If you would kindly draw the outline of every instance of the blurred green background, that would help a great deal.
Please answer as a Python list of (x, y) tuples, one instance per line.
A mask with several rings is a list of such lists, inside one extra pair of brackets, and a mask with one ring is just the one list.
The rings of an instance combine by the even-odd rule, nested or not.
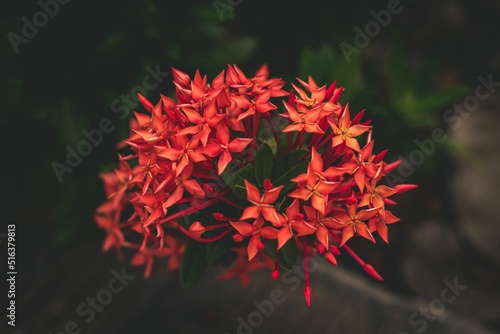
[[(142, 86), (149, 68), (169, 72), (172, 66), (192, 75), (197, 70), (211, 79), (230, 64), (236, 64), (250, 75), (263, 63), (268, 64), (271, 75), (285, 79), (288, 91), (297, 76), (305, 80), (309, 74), (321, 85), (335, 81), (345, 89), (341, 101), (350, 103), (352, 111), (366, 110), (365, 119), (373, 119), (376, 152), (389, 148), (388, 160), (407, 155), (417, 148), (413, 140), (431, 138), (433, 129), (449, 127), (443, 120), (443, 112), (473, 92), (479, 75), (498, 72), (500, 60), (500, 44), (492, 33), (500, 30), (498, 19), (500, 7), (496, 1), (406, 1), (401, 3), (401, 12), (391, 16), (391, 22), (348, 58), (339, 46), (343, 42), (355, 47), (356, 26), (363, 30), (367, 22), (375, 20), (371, 11), (386, 9), (388, 1), (319, 2), (287, 3), (242, 0), (194, 1), (173, 3), (149, 0), (140, 2), (87, 3), (74, 1), (59, 6), (58, 13), (15, 53), (8, 36), (9, 31), (21, 35), (24, 15), (30, 19), (41, 8), (37, 2), (10, 3), (1, 15), (0, 23), (6, 37), (2, 43), (2, 112), (0, 118), (4, 157), (3, 178), (8, 194), (6, 222), (20, 222), (24, 240), (20, 242), (27, 257), (32, 252), (50, 250), (54, 255), (64, 251), (76, 243), (88, 242), (99, 246), (105, 234), (96, 227), (92, 217), (93, 210), (105, 199), (98, 173), (113, 168), (117, 160), (115, 145), (128, 135), (128, 118), (122, 119), (113, 107), (124, 107), (131, 116), (133, 110), (144, 111), (137, 105), (127, 106), (127, 96), (135, 95), (134, 87)], [(412, 223), (431, 217), (452, 218), (447, 177), (454, 157), (474, 164), (475, 155), (451, 139), (435, 147), (438, 153), (428, 157), (405, 182), (419, 184), (419, 190), (402, 198), (397, 211), (403, 222), (392, 226), (393, 245), (380, 245), (379, 251), (388, 255), (380, 264), (390, 266), (399, 260), (397, 250), (402, 249)], [(68, 147), (75, 148), (85, 137), (82, 131), (96, 129), (103, 118), (109, 118), (116, 129), (103, 136), (102, 142), (69, 173), (64, 173), (60, 183), (53, 169), (54, 160), (64, 164)], [(146, 98), (156, 102), (160, 94), (173, 94), (172, 75), (164, 74), (160, 84), (146, 92)], [(394, 277), (388, 277), (390, 287), (405, 293), (409, 291), (394, 272)]]

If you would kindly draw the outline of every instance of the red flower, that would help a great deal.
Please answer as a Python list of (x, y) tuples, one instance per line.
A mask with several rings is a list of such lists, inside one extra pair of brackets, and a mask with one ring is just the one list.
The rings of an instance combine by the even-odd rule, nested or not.
[(374, 216), (370, 218), (368, 224), (370, 232), (377, 231), (381, 238), (387, 243), (389, 243), (388, 238), (388, 229), (387, 224), (393, 224), (401, 219), (395, 216), (389, 211), (385, 209), (384, 214), (378, 213)]
[[(372, 278), (382, 279), (371, 265), (363, 261), (346, 243), (356, 235), (376, 242), (372, 234), (376, 232), (388, 243), (388, 225), (400, 221), (385, 206), (398, 204), (389, 197), (416, 188), (411, 184), (397, 184), (390, 187), (381, 183), (382, 177), (396, 168), (402, 161), (388, 163), (383, 160), (388, 150), (374, 154), (370, 120), (361, 123), (364, 109), (351, 120), (348, 103), (344, 105), (338, 101), (344, 89), (335, 83), (319, 86), (310, 75), (306, 81), (300, 79), (290, 92), (283, 91), (285, 83), (281, 78), (270, 77), (268, 67), (264, 64), (251, 77), (236, 65), (229, 65), (211, 81), (197, 69), (193, 77), (172, 67), (175, 98), (161, 94), (156, 104), (142, 95), (137, 95), (145, 113), (135, 112), (129, 123), (129, 137), (117, 143), (116, 150), (129, 150), (125, 155), (118, 154), (118, 169), (100, 174), (107, 199), (95, 209), (95, 224), (106, 232), (102, 248), (104, 252), (114, 247), (120, 257), (123, 247), (138, 251), (131, 259), (131, 264), (144, 266), (144, 276), (149, 278), (155, 258), (168, 258), (167, 269), (171, 271), (178, 268), (185, 249), (186, 241), (210, 243), (221, 241), (214, 249), (236, 242), (244, 245), (226, 251), (235, 251), (234, 266), (219, 275), (220, 279), (239, 278), (243, 286), (248, 286), (251, 271), (264, 268), (271, 269), (271, 278), (276, 279), (284, 262), (291, 263), (285, 244), (295, 244), (302, 252), (304, 263), (304, 297), (309, 307), (312, 295), (307, 257), (319, 254), (336, 266), (340, 245)], [(273, 157), (265, 155), (265, 165), (257, 163), (256, 147), (263, 143), (269, 144)], [(366, 133), (366, 145), (361, 149), (357, 138)], [(251, 184), (263, 174), (271, 176), (260, 184)], [(238, 195), (243, 187), (246, 191), (246, 201)], [(184, 275), (198, 271), (184, 270), (179, 273)], [(260, 130), (270, 131), (265, 139)], [(241, 168), (228, 171), (230, 165)], [(276, 249), (270, 250), (268, 245), (276, 245)]]
[(268, 256), (263, 253), (260, 253), (249, 261), (246, 248), (233, 248), (232, 250), (237, 253), (237, 257), (234, 262), (234, 266), (225, 270), (225, 271), (217, 276), (218, 279), (227, 280), (237, 277), (243, 287), (247, 287), (250, 281), (252, 271), (266, 268), (273, 269), (274, 265), (272, 261)]
[(322, 213), (314, 208), (308, 206), (304, 206), (304, 211), (306, 212), (307, 220), (308, 224), (315, 227), (315, 232), (317, 240), (322, 244), (328, 249), (329, 247), (329, 237), (330, 231), (339, 230), (345, 227), (345, 226), (342, 222), (338, 220), (333, 216), (329, 216), (333, 207), (331, 201), (327, 206), (327, 208), (324, 213)]
[(311, 234), (315, 232), (315, 228), (307, 223), (304, 219), (304, 215), (300, 213), (299, 200), (295, 199), (290, 206), (287, 207), (285, 211), (286, 213), (279, 214), (281, 228), (278, 233), (277, 237), (278, 241), (278, 250), (290, 239), (294, 237), (294, 230), (296, 233), (296, 237)]
[(310, 133), (315, 133), (324, 134), (324, 131), (320, 128), (318, 124), (322, 110), (321, 106), (311, 109), (306, 109), (303, 105), (297, 104), (297, 110), (286, 102), (284, 100), (283, 103), (287, 111), (287, 114), (282, 114), (282, 116), (289, 118), (293, 123), (285, 128), (281, 131), (286, 132), (296, 131), (300, 132), (304, 131)]
[(371, 126), (362, 125), (358, 124), (352, 124), (350, 119), (349, 106), (347, 103), (342, 112), (340, 117), (337, 122), (331, 119), (328, 120), (329, 123), (335, 136), (332, 139), (332, 147), (335, 147), (343, 143), (348, 147), (352, 149), (357, 152), (360, 152), (359, 142), (354, 138), (370, 130)]
[(379, 207), (381, 211), (382, 216), (384, 216), (385, 208), (385, 199), (397, 193), (397, 190), (389, 187), (385, 185), (377, 185), (383, 175), (381, 166), (377, 171), (376, 175), (374, 177), (367, 186), (367, 190), (364, 194), (359, 205), (363, 206), (367, 205), (371, 207)]
[(199, 134), (200, 140), (205, 147), (212, 130), (225, 116), (221, 114), (217, 114), (216, 103), (213, 101), (205, 105), (200, 104), (199, 108), (203, 110), (199, 112), (194, 109), (187, 107), (182, 108), (186, 116), (190, 122), (195, 125), (186, 127), (178, 132), (175, 136), (181, 136)]
[(181, 173), (184, 168), (189, 164), (195, 162), (205, 161), (206, 159), (203, 155), (199, 150), (199, 136), (194, 136), (189, 140), (186, 135), (182, 136), (173, 136), (170, 140), (173, 147), (168, 147), (161, 150), (157, 155), (159, 157), (165, 158), (173, 162), (177, 162), (176, 175), (177, 176)]
[(220, 155), (217, 167), (219, 176), (224, 171), (227, 166), (233, 159), (231, 153), (237, 153), (242, 151), (254, 140), (250, 138), (236, 138), (230, 141), (230, 135), (229, 130), (226, 125), (222, 125), (218, 127), (216, 134), (216, 140), (212, 140), (201, 152), (211, 157), (215, 157)]
[(240, 221), (230, 223), (239, 233), (242, 237), (250, 237), (247, 248), (248, 254), (248, 260), (250, 260), (257, 254), (259, 250), (262, 250), (264, 246), (261, 241), (261, 237), (268, 239), (277, 239), (278, 230), (270, 226), (264, 226), (264, 220), (260, 217), (255, 219), (253, 224), (248, 223)]
[(246, 180), (244, 180), (247, 193), (247, 200), (254, 205), (252, 205), (245, 208), (239, 220), (245, 220), (251, 218), (257, 219), (260, 215), (275, 226), (280, 226), (280, 222), (274, 204), (277, 200), (280, 192), (283, 186), (272, 188), (272, 185), (268, 179), (264, 183), (265, 192), (261, 197), (259, 190), (256, 187)]
[[(97, 213), (94, 217), (94, 219), (99, 228), (106, 230), (107, 234), (103, 243), (102, 247), (102, 251), (107, 252), (111, 247), (115, 247), (117, 250), (125, 243), (125, 239), (119, 225), (119, 220), (121, 211), (114, 210), (110, 212), (102, 211), (105, 205), (101, 205), (96, 211)], [(111, 200), (104, 203), (106, 204), (111, 204)]]
[(324, 171), (323, 170), (323, 162), (320, 155), (313, 146), (312, 151), (312, 157), (308, 167), (307, 173), (301, 175), (291, 180), (298, 183), (298, 188), (288, 195), (293, 198), (298, 198), (304, 201), (310, 200), (313, 207), (320, 212), (324, 214), (326, 204), (328, 201), (328, 196), (337, 186), (340, 182), (332, 181), (328, 181), (344, 173), (344, 171), (331, 167)]
[(240, 121), (248, 117), (253, 115), (257, 112), (262, 113), (266, 113), (277, 108), (273, 103), (269, 102), (271, 95), (271, 91), (266, 90), (260, 92), (253, 97), (249, 100), (240, 96), (240, 98), (235, 98), (239, 108), (245, 111), (238, 116), (237, 120)]
[(342, 231), (342, 238), (340, 246), (344, 245), (348, 240), (356, 234), (374, 242), (376, 242), (372, 235), (368, 227), (365, 222), (371, 218), (375, 215), (380, 211), (380, 207), (358, 210), (358, 204), (356, 200), (355, 203), (347, 206), (347, 210), (339, 214), (336, 218), (340, 223), (345, 224), (345, 226)]
[(351, 159), (343, 164), (343, 167), (349, 169), (350, 173), (354, 175), (354, 179), (361, 193), (363, 193), (365, 187), (366, 181), (365, 182), (366, 177), (374, 177), (377, 171), (377, 167), (375, 164), (375, 160), (376, 156), (372, 152), (374, 144), (374, 140), (370, 140), (357, 155), (353, 154), (349, 155)]

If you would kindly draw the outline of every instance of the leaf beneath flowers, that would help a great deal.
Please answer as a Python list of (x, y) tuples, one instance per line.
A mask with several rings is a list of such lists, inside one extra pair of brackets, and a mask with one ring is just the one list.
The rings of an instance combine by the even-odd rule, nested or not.
[(254, 178), (253, 165), (249, 164), (243, 168), (235, 170), (233, 169), (227, 169), (220, 175), (226, 185), (230, 188), (234, 196), (238, 198), (246, 198), (245, 182), (244, 184), (245, 179), (254, 184)]
[(180, 280), (183, 287), (186, 288), (194, 284), (200, 280), (204, 274), (207, 268), (207, 261), (206, 244), (197, 241), (191, 240), (187, 243), (186, 248), (183, 254), (180, 266), (179, 275), (180, 273)]
[[(295, 264), (297, 260), (297, 247), (295, 239), (290, 239), (285, 243), (279, 251), (280, 253), (280, 267), (287, 270), (291, 270)], [(270, 257), (276, 262), (277, 250), (277, 240), (268, 240), (265, 244), (265, 250)]]
[(309, 161), (303, 159), (309, 151), (302, 149), (289, 152), (278, 158), (274, 165), (272, 182), (274, 186), (284, 185), (284, 187), (281, 192), (282, 194), (286, 194), (296, 183), (290, 180), (301, 174), (306, 172)]
[(272, 179), (273, 163), (273, 158), (274, 158), (272, 149), (267, 143), (263, 143), (259, 148), (256, 153), (254, 166), (254, 170), (255, 178), (257, 185), (261, 186), (266, 178)]

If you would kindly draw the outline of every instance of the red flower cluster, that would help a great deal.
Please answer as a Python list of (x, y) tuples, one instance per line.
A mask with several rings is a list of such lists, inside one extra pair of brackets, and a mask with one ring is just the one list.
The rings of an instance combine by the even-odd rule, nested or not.
[[(282, 79), (270, 77), (266, 64), (258, 69), (253, 77), (248, 77), (235, 65), (230, 65), (210, 82), (197, 71), (193, 78), (178, 69), (172, 69), (175, 97), (163, 96), (154, 104), (138, 93), (146, 113), (136, 112), (130, 124), (130, 136), (117, 147), (129, 151), (119, 155), (118, 168), (111, 172), (100, 173), (108, 199), (96, 209), (95, 219), (98, 226), (108, 232), (103, 244), (104, 251), (114, 247), (122, 258), (122, 248), (135, 250), (131, 265), (145, 265), (145, 278), (150, 275), (154, 259), (168, 257), (167, 270), (181, 269), (181, 279), (190, 282), (200, 277), (189, 277), (195, 270), (190, 270), (189, 265), (203, 266), (191, 259), (202, 251), (210, 255), (197, 258), (212, 258), (214, 263), (221, 259), (230, 260), (233, 264), (218, 278), (227, 279), (237, 276), (245, 287), (248, 283), (250, 270), (270, 268), (274, 280), (298, 258), (297, 250), (301, 250), (305, 256), (320, 255), (336, 266), (336, 256), (343, 248), (356, 259), (372, 277), (381, 279), (374, 269), (359, 258), (346, 243), (356, 235), (375, 242), (374, 231), (388, 243), (388, 225), (400, 220), (386, 207), (395, 203), (390, 196), (413, 189), (415, 185), (403, 184), (392, 187), (380, 184), (382, 177), (397, 167), (400, 161), (389, 163), (384, 161), (387, 149), (375, 155), (371, 121), (363, 121), (364, 110), (351, 118), (349, 104), (343, 105), (338, 101), (343, 89), (333, 84), (319, 87), (310, 76), (306, 82), (298, 78), (289, 93), (283, 89), (285, 83)], [(308, 306), (312, 295), (306, 265), (304, 292)], [(197, 247), (201, 244), (218, 244), (219, 247)]]

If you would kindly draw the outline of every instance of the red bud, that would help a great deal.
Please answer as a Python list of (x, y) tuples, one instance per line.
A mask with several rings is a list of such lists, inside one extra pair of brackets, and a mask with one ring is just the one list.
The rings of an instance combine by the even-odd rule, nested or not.
[(214, 188), (211, 185), (207, 184), (203, 184), (203, 188), (205, 192), (210, 193), (210, 194), (214, 192)]
[(137, 96), (141, 103), (147, 111), (152, 112), (152, 111), (154, 107), (152, 103), (146, 98), (141, 94), (139, 93), (137, 93)]
[(319, 253), (319, 254), (323, 255), (326, 251), (326, 247), (321, 243), (319, 243), (317, 247), (317, 249)]
[(218, 212), (217, 212), (213, 213), (214, 220), (215, 219), (219, 221), (221, 221), (225, 220), (224, 217), (224, 215)]
[(412, 190), (417, 188), (418, 186), (415, 184), (398, 184), (400, 185), (395, 185), (393, 188), (395, 189), (400, 193)]
[(205, 232), (205, 228), (199, 221), (195, 221), (189, 228), (189, 231), (195, 235), (195, 236), (199, 237)]
[(335, 89), (332, 97), (330, 101), (334, 103), (337, 103), (340, 97), (340, 96), (344, 89), (345, 88), (341, 87)]
[(340, 255), (340, 251), (338, 247), (334, 245), (331, 245), (329, 248), (329, 250), (332, 254), (337, 256)]
[(272, 281), (273, 280), (277, 280), (275, 279), (279, 278), (280, 274), (278, 270), (276, 269), (274, 269), (271, 274)]
[(287, 103), (293, 107), (295, 107), (295, 97), (293, 89), (291, 89), (290, 92), (289, 97), (287, 102), (289, 102)]
[(361, 122), (362, 117), (364, 116), (365, 110), (362, 110), (353, 118), (351, 123), (353, 124), (357, 124)]
[(238, 243), (242, 241), (243, 240), (243, 236), (240, 234), (234, 234), (232, 237), (234, 241)]
[(324, 254), (324, 256), (331, 264), (336, 266), (337, 264), (337, 262), (335, 258), (332, 253), (328, 252)]
[(383, 159), (386, 155), (388, 151), (387, 149), (386, 149), (382, 151), (376, 155), (373, 159), (373, 163), (376, 164), (382, 161)]
[(335, 92), (336, 85), (336, 81), (334, 81), (328, 88), (326, 92), (325, 97), (326, 100), (330, 100), (333, 96), (334, 90)]
[(376, 279), (380, 281), (383, 281), (383, 279), (373, 267), (372, 265), (368, 264), (364, 264), (363, 267), (364, 270), (371, 276)]
[(308, 285), (307, 284), (304, 288), (304, 295), (307, 306), (310, 307), (311, 302), (311, 298), (312, 290), (310, 286)]
[(385, 165), (383, 169), (384, 173), (387, 173), (392, 171), (398, 167), (401, 164), (402, 160), (398, 160), (389, 164)]
[(267, 177), (264, 181), (263, 186), (265, 191), (268, 191), (272, 189), (273, 187), (272, 183), (271, 182)]
[(357, 204), (357, 199), (353, 197), (350, 197), (346, 198), (346, 204), (349, 205), (353, 205)]

